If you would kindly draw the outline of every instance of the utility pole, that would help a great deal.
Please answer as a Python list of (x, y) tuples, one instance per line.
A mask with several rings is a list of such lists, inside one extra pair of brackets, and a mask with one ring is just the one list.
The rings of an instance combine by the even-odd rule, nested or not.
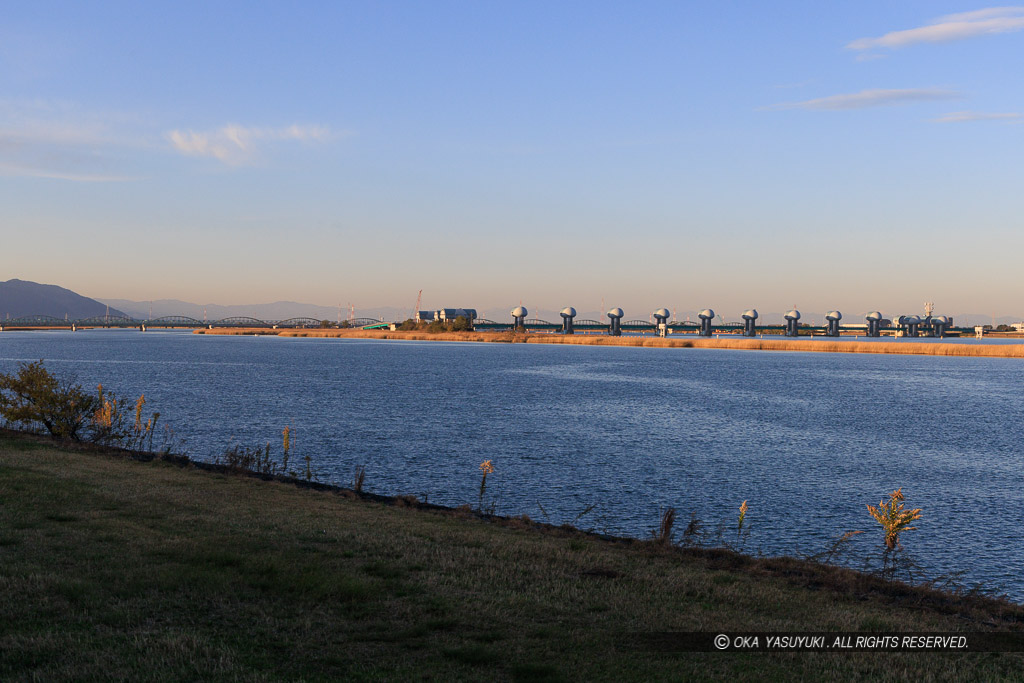
[(423, 290), (420, 288), (417, 298), (415, 306), (410, 319), (415, 320), (420, 309)]

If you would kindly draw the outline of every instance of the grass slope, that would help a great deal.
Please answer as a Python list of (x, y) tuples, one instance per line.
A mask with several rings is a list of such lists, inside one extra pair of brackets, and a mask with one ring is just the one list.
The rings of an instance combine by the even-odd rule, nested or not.
[(397, 498), (391, 504), (159, 461), (140, 462), (108, 454), (65, 451), (33, 438), (0, 436), (0, 680), (128, 679), (133, 680), (582, 680), (791, 679), (828, 680), (947, 679), (984, 680), (1021, 677), (1024, 656), (1017, 654), (814, 654), (660, 653), (630, 649), (623, 633), (674, 630), (888, 631), (1021, 629), (1024, 609), (981, 599), (961, 599), (790, 560), (756, 560), (722, 552), (684, 552), (647, 543), (603, 540), (570, 530), (544, 529), (520, 520), (488, 521), (453, 511), (415, 509)]

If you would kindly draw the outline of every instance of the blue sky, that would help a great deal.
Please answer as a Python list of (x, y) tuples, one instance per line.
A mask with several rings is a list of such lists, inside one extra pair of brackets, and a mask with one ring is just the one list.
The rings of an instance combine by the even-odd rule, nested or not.
[(916, 312), (927, 299), (941, 312), (1024, 313), (1016, 295), (1024, 236), (1024, 94), (1019, 73), (1024, 56), (1024, 7), (931, 2), (723, 2), (705, 3), (499, 2), (193, 3), (11, 3), (0, 18), (0, 275), (59, 284), (98, 298), (173, 298), (227, 304), (289, 299), (327, 305), (410, 306), (422, 288), (425, 306), (475, 306), (486, 311), (521, 301), (536, 308), (619, 306), (642, 313), (664, 305), (686, 311), (711, 306), (731, 319), (744, 308)]

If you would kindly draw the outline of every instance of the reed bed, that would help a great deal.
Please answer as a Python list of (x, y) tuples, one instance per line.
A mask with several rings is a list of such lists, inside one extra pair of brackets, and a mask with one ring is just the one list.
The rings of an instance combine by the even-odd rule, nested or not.
[(233, 335), (275, 335), (284, 337), (357, 338), (471, 342), (501, 342), (668, 348), (705, 348), (742, 350), (855, 353), (1006, 358), (1024, 358), (1024, 344), (1002, 345), (969, 344), (950, 342), (936, 343), (905, 340), (897, 342), (840, 341), (818, 337), (811, 339), (723, 338), (634, 336), (614, 337), (603, 335), (565, 335), (538, 333), (512, 334), (508, 332), (454, 332), (440, 333), (337, 329), (288, 329), (272, 330), (257, 328), (196, 329), (196, 334)]

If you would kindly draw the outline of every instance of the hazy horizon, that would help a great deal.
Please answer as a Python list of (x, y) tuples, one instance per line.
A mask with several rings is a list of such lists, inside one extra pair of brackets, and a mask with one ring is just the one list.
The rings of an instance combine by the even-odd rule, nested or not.
[(0, 28), (0, 219), (5, 227), (0, 269), (7, 277), (56, 284), (97, 299), (168, 299), (225, 305), (286, 301), (411, 309), (421, 288), (424, 308), (471, 306), (490, 312), (521, 301), (532, 309), (675, 309), (919, 312), (931, 300), (939, 313), (982, 312), (1015, 316), (1017, 259), (1022, 247), (1024, 99), (1016, 74), (1024, 38), (1024, 8), (918, 0), (902, 3), (730, 5), (656, 2), (637, 7), (611, 3), (357, 3), (259, 7), (243, 4), (32, 3), (8, 7)]

